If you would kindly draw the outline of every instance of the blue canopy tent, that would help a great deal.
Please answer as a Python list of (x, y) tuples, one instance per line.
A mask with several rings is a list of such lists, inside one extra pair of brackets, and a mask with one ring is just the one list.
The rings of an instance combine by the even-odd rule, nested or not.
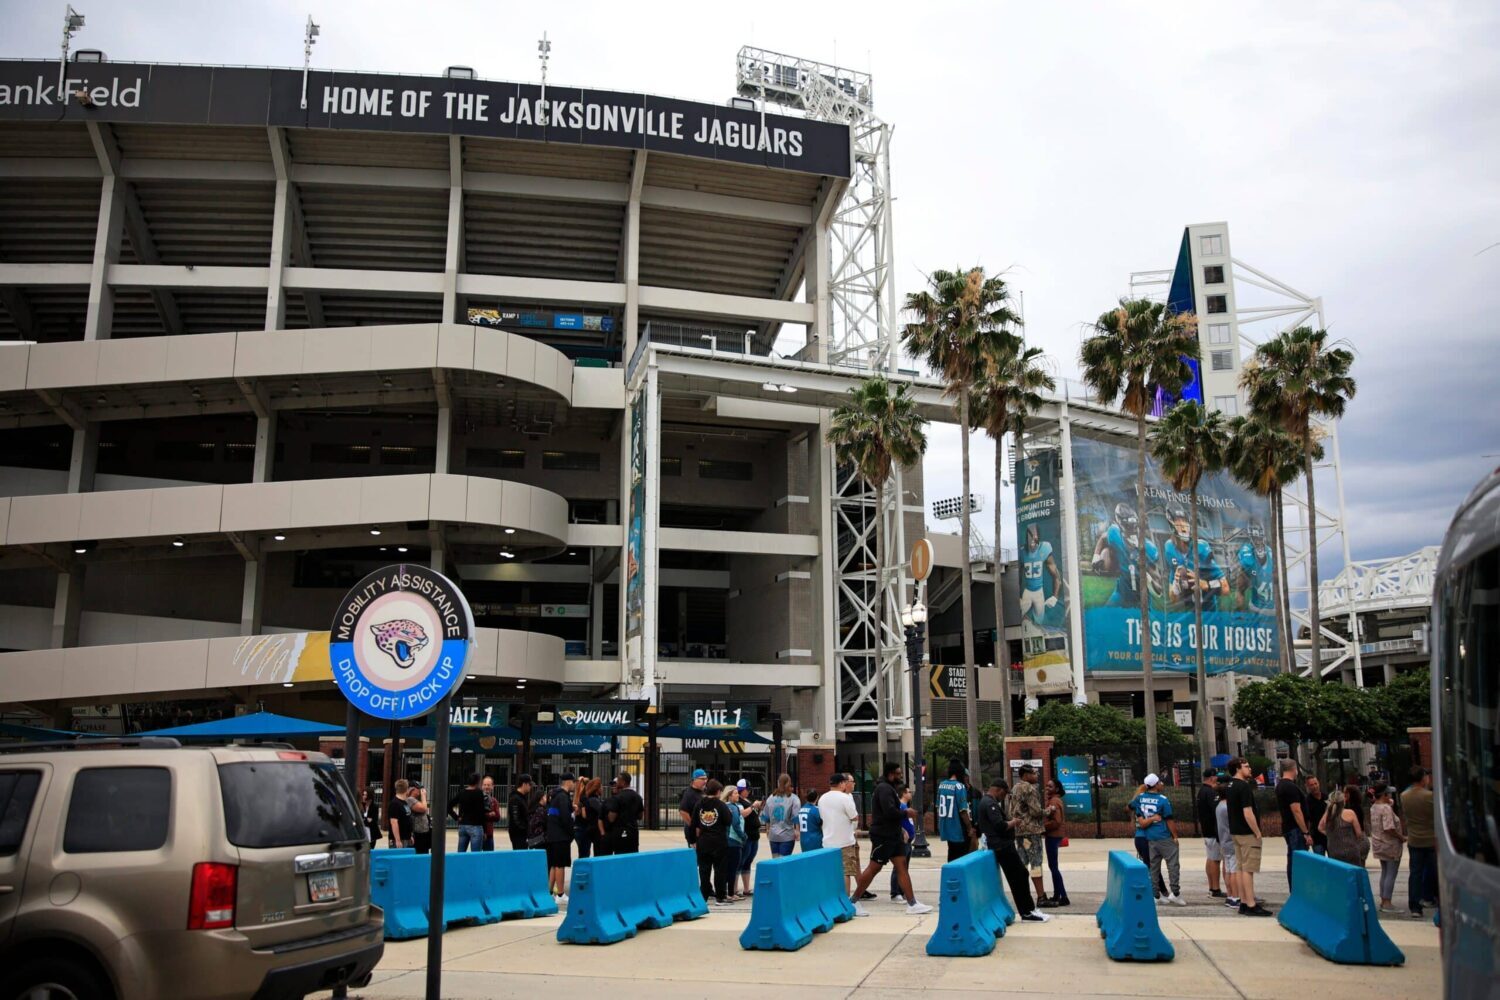
[(344, 727), (262, 711), (255, 713), (199, 723), (154, 730), (134, 735), (172, 737), (181, 740), (289, 739), (297, 738), (343, 737)]
[(0, 723), (0, 736), (27, 741), (59, 741), (86, 738), (93, 734), (33, 726), (17, 723)]

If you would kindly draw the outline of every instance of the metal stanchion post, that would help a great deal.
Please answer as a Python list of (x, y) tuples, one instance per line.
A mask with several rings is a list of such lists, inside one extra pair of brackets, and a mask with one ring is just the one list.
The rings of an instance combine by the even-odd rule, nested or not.
[(932, 854), (925, 837), (925, 818), (924, 807), (926, 776), (924, 766), (922, 720), (921, 712), (922, 664), (926, 618), (926, 607), (918, 600), (917, 604), (902, 609), (902, 620), (905, 633), (913, 723), (913, 756), (917, 764), (917, 773), (913, 779), (913, 804), (918, 818), (915, 837), (912, 843), (912, 857), (929, 858)]

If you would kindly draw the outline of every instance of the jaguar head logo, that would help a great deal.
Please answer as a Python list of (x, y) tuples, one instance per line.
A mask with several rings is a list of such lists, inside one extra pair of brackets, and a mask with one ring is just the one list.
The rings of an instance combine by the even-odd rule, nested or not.
[(565, 726), (571, 726), (575, 724), (577, 720), (578, 714), (577, 710), (565, 709), (558, 712), (559, 719)]
[(415, 654), (429, 644), (429, 639), (424, 630), (418, 623), (407, 619), (398, 619), (370, 626), (378, 648), (392, 659), (401, 669), (407, 669), (415, 665)]

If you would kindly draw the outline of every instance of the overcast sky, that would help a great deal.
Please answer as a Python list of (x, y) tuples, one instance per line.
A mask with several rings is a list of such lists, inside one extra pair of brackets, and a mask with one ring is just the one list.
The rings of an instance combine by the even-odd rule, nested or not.
[[(878, 113), (892, 124), (898, 292), (914, 291), (926, 270), (974, 264), (1005, 271), (1024, 296), (1030, 339), (1055, 357), (1060, 374), (1075, 375), (1081, 328), (1127, 290), (1130, 271), (1171, 267), (1184, 225), (1227, 219), (1235, 256), (1311, 295), (1323, 297), (1329, 329), (1355, 349), (1359, 393), (1340, 431), (1354, 558), (1391, 556), (1439, 541), (1457, 502), (1500, 458), (1500, 245), (1500, 197), (1500, 6), (1493, 3), (1103, 3), (752, 5), (620, 3), (201, 2), (76, 0), (89, 22), (74, 44), (102, 48), (116, 60), (300, 65), (302, 24), (308, 12), (323, 26), (313, 59), (322, 68), (436, 72), (451, 63), (473, 65), (485, 78), (531, 80), (537, 76), (536, 41), (544, 29), (554, 43), (549, 81), (722, 101), (732, 94), (736, 50), (744, 43), (873, 71)], [(0, 56), (56, 56), (63, 3), (0, 0)], [(959, 494), (957, 433), (939, 429), (926, 463), (928, 497)], [(990, 444), (974, 437), (975, 492), (992, 492)]]

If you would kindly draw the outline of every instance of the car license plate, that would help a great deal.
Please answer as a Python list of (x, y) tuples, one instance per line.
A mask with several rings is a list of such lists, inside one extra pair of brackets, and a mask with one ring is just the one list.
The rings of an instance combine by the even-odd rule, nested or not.
[(337, 900), (339, 895), (337, 876), (336, 872), (323, 872), (311, 873), (307, 876), (310, 902), (319, 903)]

